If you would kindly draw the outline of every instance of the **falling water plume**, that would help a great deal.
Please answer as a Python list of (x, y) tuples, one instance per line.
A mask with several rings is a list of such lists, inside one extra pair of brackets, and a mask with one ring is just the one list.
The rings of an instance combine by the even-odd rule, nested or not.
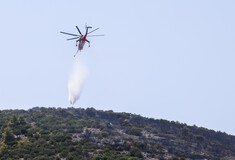
[(81, 93), (82, 87), (88, 75), (88, 70), (86, 66), (81, 60), (77, 59), (75, 59), (75, 61), (73, 65), (72, 72), (71, 70), (70, 76), (68, 82), (69, 100), (70, 104), (74, 104), (79, 98)]

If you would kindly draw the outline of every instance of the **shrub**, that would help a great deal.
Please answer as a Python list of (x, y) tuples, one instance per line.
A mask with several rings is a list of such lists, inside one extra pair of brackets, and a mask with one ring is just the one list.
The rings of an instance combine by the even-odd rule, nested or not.
[(142, 135), (141, 131), (143, 131), (139, 128), (133, 127), (127, 130), (127, 134), (138, 136), (141, 136)]

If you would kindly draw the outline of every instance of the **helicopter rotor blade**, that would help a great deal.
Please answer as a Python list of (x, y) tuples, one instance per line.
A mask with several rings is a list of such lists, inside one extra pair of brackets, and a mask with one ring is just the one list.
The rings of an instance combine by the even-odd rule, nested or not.
[(89, 34), (99, 29), (100, 28), (97, 28), (93, 30), (88, 33)]
[(65, 32), (60, 32), (60, 33), (69, 35), (74, 36), (80, 36), (78, 35)]
[(81, 38), (79, 37), (81, 36), (77, 37), (66, 39), (68, 40), (72, 40)]
[(105, 36), (103, 35), (89, 35), (86, 37), (90, 37), (101, 36)]
[(82, 34), (79, 29), (77, 25), (76, 27), (77, 29), (80, 34), (81, 36)]

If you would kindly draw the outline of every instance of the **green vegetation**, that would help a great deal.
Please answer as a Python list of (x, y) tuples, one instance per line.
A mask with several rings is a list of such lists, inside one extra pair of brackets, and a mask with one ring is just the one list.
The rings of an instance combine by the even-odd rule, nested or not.
[(150, 158), (167, 159), (176, 159), (199, 158), (211, 159), (228, 156), (235, 156), (235, 137), (220, 132), (216, 132), (202, 128), (188, 126), (177, 122), (169, 122), (165, 120), (158, 120), (150, 119), (139, 116), (126, 113), (115, 113), (112, 111), (98, 111), (93, 108), (83, 109), (67, 108), (69, 109), (55, 108), (41, 108), (37, 107), (27, 111), (21, 110), (6, 110), (0, 111), (0, 160), (16, 160), (22, 158), (25, 160), (58, 160), (62, 159), (71, 160), (115, 160), (141, 160)]

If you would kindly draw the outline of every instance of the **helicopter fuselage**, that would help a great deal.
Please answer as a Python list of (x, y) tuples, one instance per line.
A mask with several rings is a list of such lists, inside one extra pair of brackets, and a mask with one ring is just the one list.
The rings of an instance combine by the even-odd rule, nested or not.
[(79, 40), (76, 41), (79, 42), (78, 46), (78, 50), (82, 51), (80, 50), (82, 50), (84, 46), (86, 41), (88, 40), (86, 40), (87, 34), (86, 32), (86, 34), (82, 36)]

